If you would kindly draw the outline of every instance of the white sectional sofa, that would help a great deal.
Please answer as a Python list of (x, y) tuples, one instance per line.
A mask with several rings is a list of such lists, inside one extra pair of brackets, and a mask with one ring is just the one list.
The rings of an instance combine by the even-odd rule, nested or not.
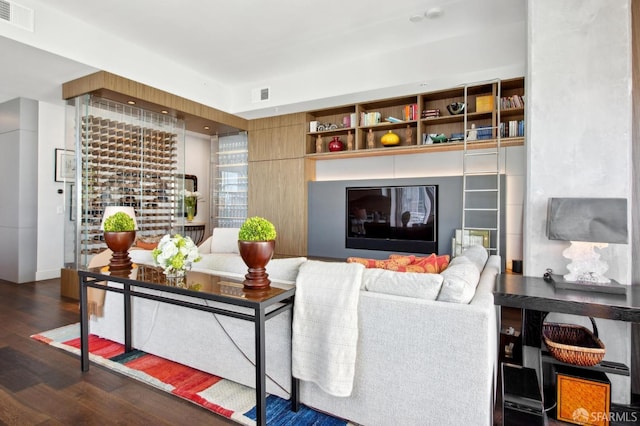
[[(477, 246), (456, 257), (445, 271), (437, 275), (367, 269), (363, 271), (358, 304), (358, 330), (355, 375), (351, 395), (347, 397), (331, 396), (312, 382), (301, 381), (300, 396), (303, 404), (362, 425), (492, 425), (496, 372), (498, 326), (492, 291), (500, 266), (499, 256), (488, 256), (484, 248)], [(133, 345), (138, 348), (249, 386), (254, 386), (253, 325), (243, 321), (138, 298), (133, 304)], [(289, 398), (291, 363), (291, 311), (268, 320), (266, 327), (267, 392)], [(240, 276), (247, 270), (237, 254), (235, 230), (215, 230), (212, 239), (202, 244), (203, 261), (194, 268), (200, 271), (225, 272)], [(90, 333), (123, 342), (122, 300), (118, 294), (107, 291), (103, 317), (91, 318)], [(308, 261), (304, 258), (272, 260), (266, 268), (276, 287), (279, 282), (295, 282), (298, 269)], [(134, 261), (144, 263), (149, 253), (132, 251)], [(438, 286), (425, 292), (420, 286)], [(331, 271), (332, 263), (326, 262), (327, 271)], [(462, 303), (453, 302), (458, 297)]]

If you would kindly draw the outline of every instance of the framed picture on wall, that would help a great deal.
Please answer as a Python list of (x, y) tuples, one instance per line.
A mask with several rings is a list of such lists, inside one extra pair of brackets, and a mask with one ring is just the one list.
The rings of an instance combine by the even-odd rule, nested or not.
[(75, 152), (71, 150), (68, 150), (56, 148), (55, 151), (55, 176), (54, 180), (57, 182), (74, 181), (75, 177)]

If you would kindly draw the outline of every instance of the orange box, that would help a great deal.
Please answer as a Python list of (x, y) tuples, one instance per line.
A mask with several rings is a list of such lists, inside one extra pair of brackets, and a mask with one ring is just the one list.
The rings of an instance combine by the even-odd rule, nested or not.
[(494, 107), (494, 95), (487, 95), (485, 96), (476, 96), (476, 112), (480, 113), (481, 112), (489, 112), (493, 111)]
[(556, 376), (557, 390), (557, 419), (565, 422), (584, 425), (608, 426), (610, 417), (610, 382), (604, 373), (585, 370), (567, 368), (563, 369), (558, 368)]

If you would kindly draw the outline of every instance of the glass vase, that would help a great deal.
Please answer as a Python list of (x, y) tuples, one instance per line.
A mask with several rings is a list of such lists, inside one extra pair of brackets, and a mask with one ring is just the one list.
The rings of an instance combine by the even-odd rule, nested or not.
[(186, 205), (187, 221), (191, 222), (194, 219), (195, 207), (194, 205)]
[(166, 273), (165, 274), (167, 284), (174, 287), (186, 288), (186, 270), (182, 269), (183, 270), (176, 270)]

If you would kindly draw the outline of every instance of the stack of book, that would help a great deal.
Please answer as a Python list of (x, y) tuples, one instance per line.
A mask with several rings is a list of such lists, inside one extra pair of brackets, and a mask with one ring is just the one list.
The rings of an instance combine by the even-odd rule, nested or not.
[(512, 95), (514, 96), (502, 97), (501, 100), (501, 109), (524, 108), (524, 96), (516, 95)]
[(403, 120), (408, 121), (417, 120), (418, 118), (418, 105), (416, 104), (408, 104), (410, 105), (406, 105), (403, 111)]
[(500, 131), (501, 137), (524, 137), (524, 120), (512, 120), (508, 122), (509, 123), (504, 122), (500, 124)]
[(477, 138), (478, 140), (491, 139), (492, 137), (492, 127), (490, 126), (478, 126), (477, 129)]
[(438, 109), (427, 109), (422, 111), (422, 118), (435, 118), (440, 117), (440, 110)]
[(374, 125), (379, 124), (381, 119), (381, 115), (380, 112), (362, 112), (361, 114), (360, 121), (360, 125), (363, 126), (370, 126)]

